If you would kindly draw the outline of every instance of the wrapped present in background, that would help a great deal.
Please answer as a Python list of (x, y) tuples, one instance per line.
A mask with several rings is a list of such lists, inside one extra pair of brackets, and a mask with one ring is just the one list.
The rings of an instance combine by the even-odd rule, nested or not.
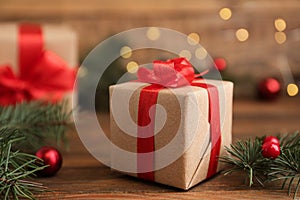
[[(194, 79), (194, 72), (190, 73), (192, 68), (182, 68), (176, 64), (177, 59), (171, 64), (181, 74), (187, 79), (190, 85), (181, 84), (182, 82), (175, 73), (176, 79), (171, 78), (169, 68), (161, 69), (161, 65), (165, 66), (164, 62), (154, 63), (154, 72), (146, 69), (141, 70), (143, 75), (138, 77), (149, 83), (133, 82), (118, 84), (110, 87), (111, 131), (110, 139), (114, 145), (111, 150), (111, 167), (115, 169), (140, 178), (157, 182), (184, 189), (188, 189), (200, 182), (212, 176), (223, 168), (217, 158), (225, 153), (224, 146), (231, 145), (232, 107), (233, 86), (232, 82), (214, 80)], [(163, 76), (165, 81), (160, 81)], [(161, 76), (156, 76), (161, 72)], [(154, 73), (156, 77), (151, 77)], [(180, 61), (187, 62), (184, 59)], [(163, 87), (167, 85), (171, 87)]]
[(68, 106), (71, 110), (72, 96), (74, 89), (74, 83), (76, 76), (77, 57), (78, 52), (77, 45), (77, 35), (69, 28), (64, 26), (44, 25), (22, 24), (0, 24), (0, 87), (0, 105), (6, 105), (13, 104), (24, 101), (39, 100), (54, 102), (64, 99), (68, 100)]

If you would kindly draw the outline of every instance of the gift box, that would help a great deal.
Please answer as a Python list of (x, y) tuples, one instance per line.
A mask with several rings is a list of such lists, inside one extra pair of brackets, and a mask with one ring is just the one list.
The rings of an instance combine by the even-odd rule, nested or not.
[[(76, 76), (76, 69), (78, 60), (77, 37), (75, 32), (68, 27), (60, 25), (47, 25), (25, 24), (17, 24), (8, 23), (4, 24), (0, 24), (0, 87), (1, 92), (0, 97), (0, 105), (14, 104), (23, 101), (37, 100), (56, 101), (63, 99), (67, 99), (69, 109), (71, 109), (72, 97), (74, 90), (74, 83)], [(72, 100), (76, 103), (76, 99)]]
[(230, 146), (232, 138), (231, 128), (232, 124), (232, 109), (233, 83), (227, 81), (223, 81), (202, 79), (193, 79), (190, 85), (184, 85), (180, 87), (172, 88), (168, 88), (158, 84), (145, 83), (139, 82), (131, 82), (114, 85), (110, 87), (110, 107), (111, 129), (110, 139), (112, 143), (111, 152), (111, 167), (114, 169), (136, 177), (172, 186), (186, 190), (217, 173), (223, 168), (223, 164), (218, 161), (218, 157), (225, 154), (224, 146)]

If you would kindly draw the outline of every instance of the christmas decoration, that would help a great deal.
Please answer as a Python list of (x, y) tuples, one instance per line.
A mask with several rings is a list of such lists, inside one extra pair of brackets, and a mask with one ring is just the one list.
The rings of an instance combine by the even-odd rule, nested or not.
[(42, 102), (25, 102), (20, 104), (3, 107), (0, 107), (0, 127), (4, 129), (9, 129), (17, 127), (18, 131), (14, 134), (25, 138), (21, 141), (19, 143), (14, 145), (15, 149), (24, 150), (28, 152), (33, 153), (42, 146), (46, 146), (50, 142), (58, 144), (66, 142), (65, 132), (69, 123), (69, 120), (71, 113), (66, 111), (67, 102), (63, 102), (55, 104), (46, 104)]
[(0, 105), (4, 106), (19, 103), (23, 101), (40, 100), (51, 102), (56, 102), (67, 98), (69, 102), (68, 109), (71, 110), (72, 94), (77, 71), (75, 68), (77, 60), (76, 59), (77, 50), (76, 45), (76, 36), (74, 32), (61, 26), (52, 26), (33, 24), (25, 24), (27, 23), (15, 24), (0, 24), (1, 35), (0, 36), (0, 52), (9, 52), (4, 54), (0, 54)]
[[(280, 151), (279, 144), (274, 137), (257, 137), (253, 140), (249, 139), (245, 141), (238, 141), (229, 147), (225, 147), (229, 155), (220, 157), (220, 161), (228, 164), (230, 168), (223, 172), (226, 175), (239, 171), (246, 173), (245, 176), (245, 180), (248, 180), (250, 186), (254, 185), (254, 181), (257, 181), (260, 185), (264, 186), (264, 183), (272, 181), (283, 180), (282, 190), (288, 182), (288, 195), (292, 193), (293, 186), (295, 183), (294, 196), (295, 199), (300, 186), (300, 135), (298, 131), (293, 134), (287, 134), (282, 136), (278, 136), (281, 147), (281, 153)], [(268, 152), (264, 153), (264, 149), (268, 149)], [(269, 149), (273, 149), (270, 152)]]
[(220, 71), (220, 72), (225, 70), (227, 66), (226, 60), (223, 58), (215, 58), (214, 61), (215, 64), (215, 68)]
[(60, 153), (56, 148), (48, 146), (44, 146), (37, 151), (35, 155), (42, 160), (43, 160), (43, 165), (44, 165), (48, 166), (38, 172), (38, 175), (46, 177), (48, 176), (52, 176), (56, 174), (58, 172), (62, 165), (62, 157)]
[(10, 199), (16, 199), (21, 198), (34, 199), (33, 192), (42, 191), (46, 190), (44, 186), (31, 180), (37, 171), (43, 170), (46, 166), (41, 165), (43, 162), (37, 157), (31, 154), (32, 150), (39, 149), (41, 145), (50, 143), (54, 141), (58, 144), (67, 140), (64, 133), (69, 123), (69, 119), (70, 113), (67, 113), (65, 107), (66, 103), (64, 102), (56, 104), (47, 104), (39, 102), (24, 102), (24, 103), (13, 106), (0, 107), (0, 178), (0, 197), (5, 200)]
[(258, 89), (257, 87), (258, 93), (258, 95), (261, 99), (266, 100), (274, 100), (278, 97), (279, 97), (280, 92), (281, 88), (281, 84), (280, 83), (277, 79), (273, 78), (266, 78), (262, 80), (258, 83)]
[(267, 158), (271, 158), (273, 159), (277, 158), (280, 154), (280, 146), (277, 144), (273, 143), (269, 141), (270, 142), (266, 142), (262, 144), (262, 153), (263, 157)]
[(267, 158), (271, 158), (273, 159), (277, 158), (280, 154), (280, 143), (278, 139), (276, 137), (272, 136), (268, 136), (263, 140), (262, 147), (262, 153), (263, 157)]
[(268, 136), (264, 138), (266, 139), (263, 140), (263, 143), (270, 142), (275, 144), (280, 145), (280, 143), (277, 137), (272, 136)]
[(33, 199), (32, 192), (44, 191), (43, 190), (47, 189), (41, 184), (28, 179), (34, 176), (34, 173), (44, 168), (44, 166), (39, 165), (40, 160), (36, 157), (30, 154), (20, 152), (12, 149), (15, 144), (25, 139), (22, 137), (18, 137), (14, 134), (19, 130), (16, 128), (12, 128), (8, 130), (1, 127), (0, 130), (1, 136), (0, 145), (1, 150), (0, 161), (0, 197), (5, 200), (12, 199), (17, 199), (21, 197), (29, 199)]
[[(116, 148), (112, 148), (111, 155), (112, 159), (110, 165), (116, 170), (135, 175), (139, 178), (157, 182), (187, 190), (193, 186), (206, 179), (211, 177), (224, 167), (218, 162), (217, 158), (224, 153), (224, 146), (231, 144), (231, 130), (232, 108), (233, 83), (226, 81), (221, 81), (197, 78), (202, 74), (195, 74), (192, 65), (184, 58), (177, 58), (164, 61), (153, 61), (153, 70), (142, 67), (137, 71), (138, 81), (114, 85), (110, 87), (111, 119), (112, 119), (110, 136), (112, 143), (122, 147), (126, 146), (127, 151), (131, 152), (136, 159), (136, 167), (132, 168), (132, 162), (127, 162), (126, 159), (132, 159), (122, 153)], [(163, 106), (166, 111), (167, 118), (158, 134), (155, 133), (156, 119), (163, 119), (162, 113), (156, 112), (156, 104)], [(137, 130), (137, 137), (131, 137), (125, 141), (123, 136), (129, 133), (125, 130)], [(166, 154), (155, 149), (158, 144), (172, 150), (172, 153)], [(220, 126), (220, 116), (223, 110), (225, 114), (224, 117), (223, 126)], [(168, 163), (160, 162), (158, 158), (164, 158), (166, 155), (170, 160)], [(159, 171), (154, 164), (154, 160), (159, 165), (164, 165)], [(133, 118), (137, 119), (137, 124), (131, 123), (127, 120)], [(126, 113), (136, 113), (132, 116), (127, 116)], [(219, 95), (220, 91), (224, 91), (224, 96)], [(135, 171), (127, 171), (124, 169), (135, 169)], [(139, 156), (149, 152), (148, 156)], [(181, 174), (175, 178), (172, 174)], [(174, 142), (169, 140), (169, 137), (174, 138)], [(188, 145), (189, 151), (184, 150)], [(203, 148), (199, 152), (199, 146)], [(121, 166), (115, 169), (114, 166)], [(195, 127), (190, 125), (195, 123)], [(196, 94), (196, 98), (192, 97)], [(219, 100), (223, 102), (221, 105)], [(208, 145), (211, 143), (215, 145)]]

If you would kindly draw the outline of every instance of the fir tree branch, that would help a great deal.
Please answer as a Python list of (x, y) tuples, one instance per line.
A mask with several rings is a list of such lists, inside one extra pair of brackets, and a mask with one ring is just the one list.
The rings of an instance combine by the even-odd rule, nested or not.
[(230, 148), (226, 147), (225, 148), (229, 155), (220, 157), (220, 161), (228, 164), (229, 167), (230, 168), (223, 172), (226, 175), (230, 174), (233, 172), (239, 171), (246, 172), (245, 180), (249, 181), (248, 185), (251, 186), (254, 184), (255, 179), (259, 184), (263, 186), (264, 182), (268, 182), (272, 181), (283, 180), (282, 187), (283, 190), (287, 184), (288, 190), (288, 196), (294, 191), (294, 200), (297, 196), (297, 193), (300, 187), (300, 135), (298, 131), (293, 134), (288, 134), (281, 136), (279, 135), (278, 137), (280, 141), (281, 155), (275, 159), (268, 159), (263, 157), (261, 153), (262, 142), (265, 137), (257, 138), (253, 140), (250, 139), (245, 141), (238, 141), (230, 146)]
[(300, 147), (300, 136), (299, 131), (294, 132), (296, 133), (290, 134), (286, 134), (282, 136), (279, 135), (281, 147), (281, 150), (285, 151), (283, 150), (287, 149), (298, 148)]
[(22, 153), (18, 151), (13, 151), (12, 148), (13, 144), (19, 142), (25, 138), (11, 138), (4, 142), (2, 140), (0, 143), (1, 150), (0, 161), (0, 196), (5, 200), (13, 198), (13, 199), (17, 199), (21, 197), (29, 199), (34, 199), (32, 191), (43, 191), (46, 189), (43, 185), (29, 180), (30, 177), (34, 176), (34, 173), (46, 167), (41, 165), (42, 161), (36, 157), (30, 154)]
[(49, 143), (50, 141), (54, 141), (58, 144), (66, 141), (65, 131), (69, 122), (70, 112), (66, 112), (66, 102), (55, 104), (47, 104), (40, 102), (23, 102), (25, 103), (4, 107), (0, 107), (0, 195), (1, 199), (17, 199), (21, 198), (34, 199), (33, 192), (43, 191), (46, 189), (42, 184), (29, 180), (34, 176), (36, 172), (48, 166), (43, 166), (41, 161), (36, 156), (22, 152), (23, 151), (34, 151), (44, 145)]
[(27, 102), (19, 104), (5, 107), (0, 107), (0, 129), (6, 133), (0, 136), (1, 138), (5, 139), (5, 137), (12, 135), (15, 137), (20, 137), (25, 136), (26, 139), (20, 144), (14, 144), (14, 149), (31, 150), (35, 151), (40, 147), (46, 144), (50, 141), (55, 141), (58, 145), (61, 141), (66, 142), (65, 131), (69, 123), (70, 112), (66, 112), (66, 102), (55, 104), (47, 104), (40, 102)]
[(226, 176), (227, 175), (233, 172), (241, 171), (246, 173), (245, 181), (249, 180), (248, 181), (248, 185), (251, 186), (254, 184), (255, 179), (259, 184), (263, 185), (265, 178), (265, 168), (267, 165), (266, 159), (261, 156), (261, 150), (262, 138), (256, 138), (253, 140), (249, 139), (245, 141), (238, 141), (230, 146), (230, 148), (226, 147), (225, 148), (229, 155), (220, 157), (220, 161), (228, 164), (231, 168), (223, 172)]
[(300, 135), (298, 131), (293, 134), (287, 134), (280, 138), (281, 146), (281, 155), (276, 159), (270, 162), (270, 166), (268, 174), (268, 181), (284, 180), (282, 185), (282, 189), (286, 188), (285, 187), (288, 181), (288, 195), (292, 194), (293, 183), (295, 186), (293, 198), (295, 199), (300, 186)]

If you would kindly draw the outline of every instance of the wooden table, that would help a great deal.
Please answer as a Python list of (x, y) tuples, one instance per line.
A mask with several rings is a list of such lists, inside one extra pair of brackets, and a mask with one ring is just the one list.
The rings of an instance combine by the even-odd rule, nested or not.
[[(287, 195), (286, 190), (280, 190), (280, 183), (274, 184), (270, 187), (264, 188), (257, 186), (250, 188), (243, 184), (244, 180), (240, 173), (226, 177), (219, 174), (186, 192), (170, 187), (154, 183), (145, 182), (116, 172), (103, 165), (91, 156), (84, 147), (81, 142), (75, 130), (69, 132), (70, 136), (70, 150), (67, 152), (63, 152), (64, 162), (63, 167), (56, 176), (49, 178), (43, 178), (38, 180), (45, 184), (52, 191), (39, 194), (35, 196), (39, 199), (136, 199), (233, 199), (293, 199)], [(274, 134), (280, 131), (286, 132), (287, 131), (291, 132), (300, 129), (300, 113), (299, 98), (283, 98), (278, 101), (270, 103), (253, 101), (246, 101), (238, 100), (234, 102), (234, 108), (233, 135), (234, 139), (243, 139), (259, 135), (270, 134)], [(298, 196), (300, 200), (300, 193)]]

